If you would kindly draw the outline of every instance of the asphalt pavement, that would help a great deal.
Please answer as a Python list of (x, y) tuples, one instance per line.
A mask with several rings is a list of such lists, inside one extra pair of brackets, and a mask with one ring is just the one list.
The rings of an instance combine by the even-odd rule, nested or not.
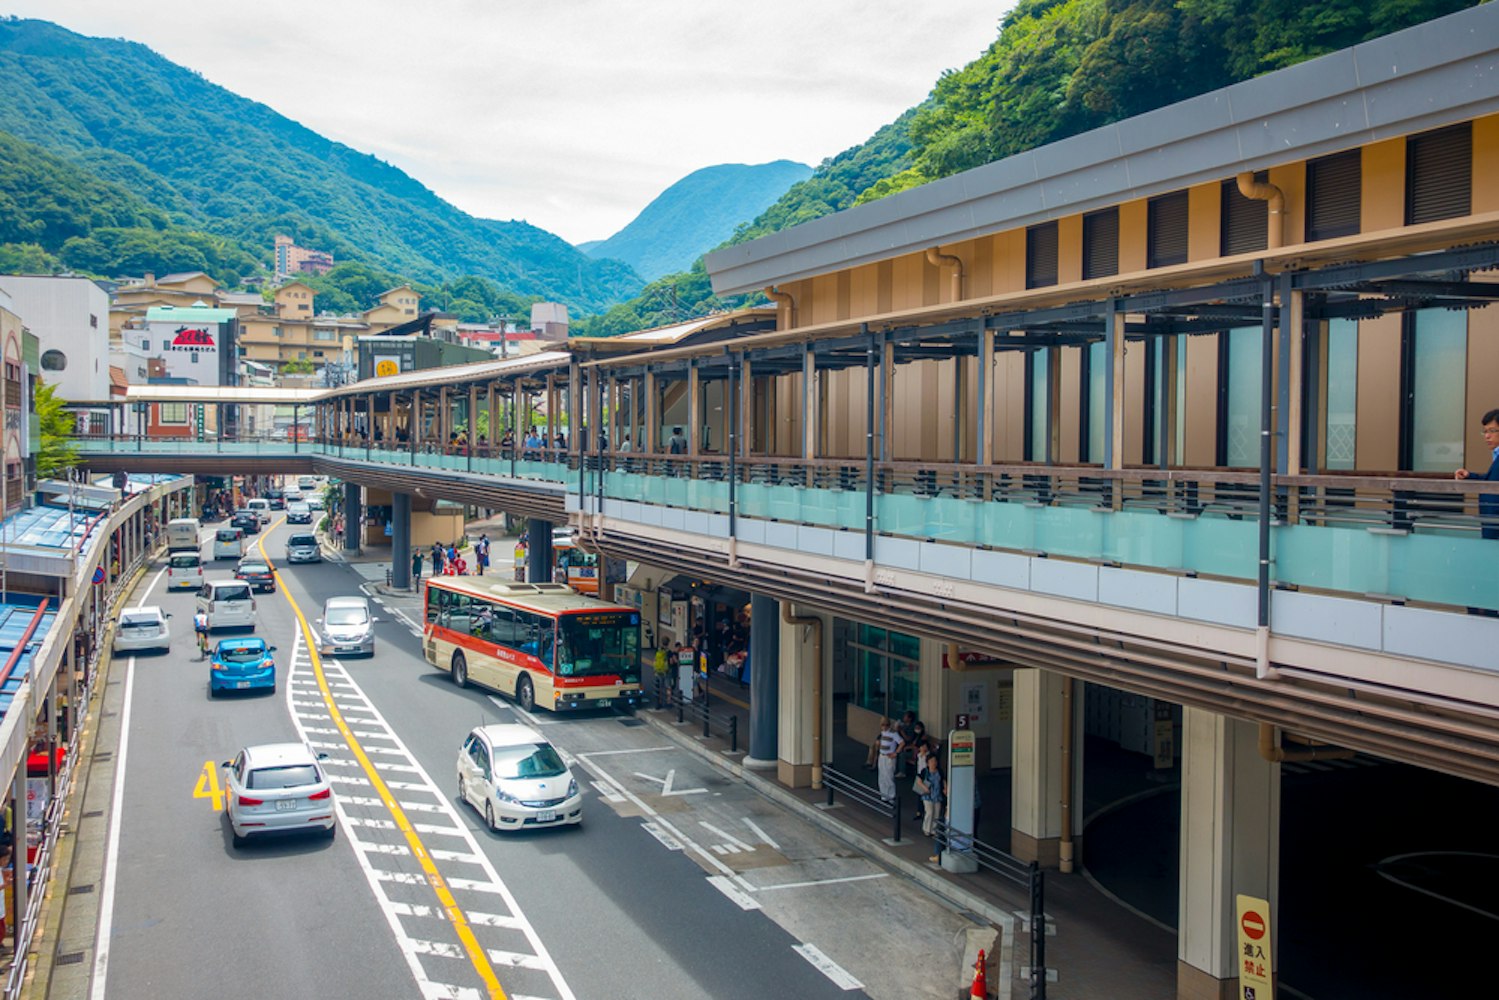
[[(281, 573), (278, 593), (257, 596), (258, 633), (276, 645), (281, 682), (275, 694), (212, 699), (191, 633), (192, 595), (164, 595), (154, 572), (134, 603), (158, 603), (174, 615), (172, 652), (114, 662), (104, 712), (119, 714), (119, 745), (100, 748), (124, 783), (110, 837), (118, 842), (98, 891), (107, 947), (88, 956), (110, 998), (178, 996), (467, 996), (721, 998), (868, 996), (950, 998), (958, 992), (965, 942), (978, 925), (920, 887), (850, 849), (632, 719), (606, 712), (582, 717), (526, 716), (504, 699), (455, 686), (423, 661), (412, 623), (381, 607), (374, 658), (320, 659), (308, 648), (307, 630), (325, 598), (358, 592), (364, 578), (344, 564), (281, 565), (286, 530), (278, 526), (258, 537)], [(580, 828), (498, 835), (455, 796), (457, 749), (470, 727), (496, 721), (526, 721), (560, 748), (585, 785), (585, 821)], [(217, 765), (245, 744), (305, 738), (326, 754), (339, 799), (340, 828), (336, 839), (283, 840), (234, 849), (216, 795)], [(230, 575), (231, 564), (212, 565), (208, 578)]]

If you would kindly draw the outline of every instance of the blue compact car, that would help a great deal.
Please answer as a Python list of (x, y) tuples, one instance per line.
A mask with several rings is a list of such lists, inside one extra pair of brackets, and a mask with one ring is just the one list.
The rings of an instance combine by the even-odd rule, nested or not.
[(273, 654), (275, 647), (266, 644), (263, 639), (254, 636), (219, 640), (213, 653), (210, 666), (210, 696), (217, 696), (220, 692), (266, 689), (273, 694), (276, 689), (276, 669)]

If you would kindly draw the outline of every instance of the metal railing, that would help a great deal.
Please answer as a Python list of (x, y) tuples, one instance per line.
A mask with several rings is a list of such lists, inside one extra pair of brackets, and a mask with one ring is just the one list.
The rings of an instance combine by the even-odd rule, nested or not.
[[(715, 712), (705, 684), (700, 689), (700, 695), (690, 700), (682, 697), (680, 687), (667, 683), (664, 707), (676, 707), (678, 724), (685, 724), (689, 719), (701, 724), (703, 739), (711, 738), (715, 728), (730, 742), (730, 753), (738, 753), (738, 714), (729, 711)], [(660, 690), (661, 686), (666, 683), (665, 678), (657, 676), (658, 691), (657, 700), (659, 706), (663, 705)]]
[(895, 798), (887, 800), (880, 796), (878, 791), (856, 778), (826, 765), (822, 767), (822, 781), (827, 794), (824, 808), (833, 808), (837, 803), (836, 796), (840, 795), (845, 799), (886, 817), (891, 821), (891, 836), (887, 842), (892, 845), (901, 843), (901, 823), (903, 808), (901, 793), (897, 787)]

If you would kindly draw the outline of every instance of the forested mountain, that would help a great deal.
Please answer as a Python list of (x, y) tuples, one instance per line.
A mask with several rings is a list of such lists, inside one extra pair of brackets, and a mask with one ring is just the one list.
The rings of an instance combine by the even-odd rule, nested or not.
[[(413, 279), (435, 281), (466, 275), (481, 276), (522, 295), (544, 295), (587, 311), (616, 301), (642, 287), (640, 279), (624, 264), (587, 257), (558, 237), (522, 222), (477, 219), (462, 212), (395, 167), (325, 138), (261, 105), (233, 94), (134, 42), (83, 37), (42, 20), (0, 20), (0, 130), (47, 150), (79, 169), (89, 182), (128, 192), (156, 212), (138, 228), (196, 230), (267, 262), (273, 235), (282, 231), (310, 245)], [(63, 246), (42, 212), (30, 215), (44, 224), (26, 243)], [(105, 261), (105, 270), (131, 268)], [(9, 146), (0, 155), (9, 155), (24, 147)]]
[[(1021, 0), (1002, 20), (998, 37), (977, 60), (938, 79), (928, 99), (876, 133), (869, 141), (828, 159), (728, 242), (738, 243), (1001, 158), (1475, 5), (1474, 0)], [(585, 325), (588, 334), (605, 335), (700, 315), (727, 305), (713, 296), (700, 261), (689, 271), (656, 280), (634, 299), (613, 308)]]
[(606, 240), (579, 246), (593, 258), (614, 258), (628, 264), (646, 281), (690, 267), (696, 257), (732, 236), (738, 226), (758, 216), (791, 186), (811, 174), (812, 168), (786, 159), (758, 165), (726, 164), (699, 169), (678, 180), (649, 203), (632, 222)]

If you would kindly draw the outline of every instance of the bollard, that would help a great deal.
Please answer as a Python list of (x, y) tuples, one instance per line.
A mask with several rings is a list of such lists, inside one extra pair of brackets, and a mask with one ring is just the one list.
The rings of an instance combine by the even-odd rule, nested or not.
[(385, 586), (390, 587), (392, 583), (392, 579), (393, 567), (387, 566), (385, 572)]
[(710, 727), (711, 714), (705, 697), (704, 703), (702, 707), (703, 727), (703, 736), (706, 740), (711, 734)]
[(827, 792), (827, 800), (826, 804), (829, 809), (834, 805), (834, 782), (827, 780), (826, 773), (824, 777), (824, 782)]
[(737, 715), (731, 715), (729, 722), (729, 734), (731, 746), (731, 753), (737, 753)]
[(897, 793), (894, 800), (893, 817), (893, 830), (892, 843), (898, 843), (901, 841), (901, 818), (903, 811), (903, 805), (899, 789), (897, 789)]
[(677, 707), (677, 723), (680, 725), (685, 723), (684, 714), (684, 703), (680, 691), (675, 691), (674, 696)]

